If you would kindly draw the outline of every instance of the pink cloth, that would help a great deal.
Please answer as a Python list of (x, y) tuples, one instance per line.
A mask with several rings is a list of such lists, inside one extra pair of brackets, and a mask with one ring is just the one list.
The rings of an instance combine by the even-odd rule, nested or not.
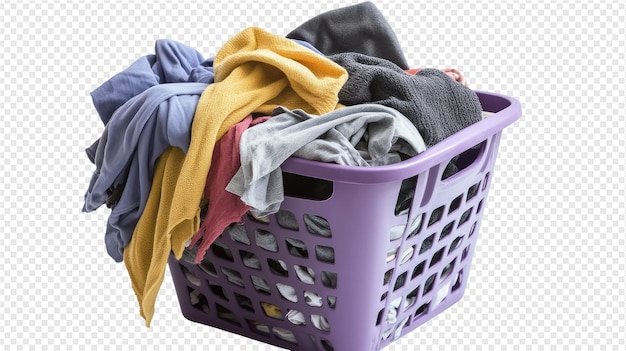
[(421, 69), (422, 68), (414, 68), (412, 69), (408, 69), (404, 71), (408, 73), (409, 74), (414, 75), (418, 73)]
[[(453, 68), (445, 68), (441, 70), (453, 79), (458, 82), (466, 86), (468, 85), (467, 81), (460, 71), (457, 70)], [(418, 68), (414, 69), (409, 69), (404, 71), (406, 72), (413, 75), (417, 74), (421, 69), (422, 68)]]
[(240, 167), (240, 156), (239, 145), (242, 133), (248, 128), (265, 121), (271, 117), (267, 116), (254, 119), (248, 115), (243, 121), (232, 126), (222, 138), (216, 143), (212, 157), (212, 165), (208, 173), (203, 195), (203, 201), (208, 201), (208, 207), (206, 215), (198, 231), (191, 239), (190, 247), (201, 241), (195, 259), (195, 263), (200, 263), (204, 257), (207, 250), (217, 237), (232, 223), (241, 222), (243, 215), (251, 208), (241, 201), (240, 197), (225, 190), (227, 185)]

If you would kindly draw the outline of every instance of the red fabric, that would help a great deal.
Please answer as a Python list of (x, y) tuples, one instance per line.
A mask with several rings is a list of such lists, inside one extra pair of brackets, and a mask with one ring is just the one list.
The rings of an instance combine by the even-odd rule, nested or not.
[[(461, 72), (453, 68), (443, 68), (445, 69), (441, 69), (441, 70), (453, 79), (458, 82), (462, 84), (467, 86), (468, 85), (467, 81)], [(413, 69), (408, 69), (404, 71), (408, 73), (409, 74), (414, 75), (418, 73), (421, 69), (422, 68), (415, 68)]]
[(203, 199), (208, 202), (208, 209), (205, 217), (198, 231), (191, 239), (190, 247), (201, 241), (195, 259), (195, 263), (200, 263), (204, 257), (207, 250), (217, 237), (232, 223), (241, 222), (243, 215), (251, 208), (241, 201), (240, 197), (225, 190), (227, 185), (240, 167), (240, 156), (239, 145), (241, 136), (246, 129), (267, 120), (269, 116), (254, 119), (248, 115), (243, 121), (232, 126), (222, 138), (217, 142), (213, 151), (211, 167), (208, 173), (203, 195)]

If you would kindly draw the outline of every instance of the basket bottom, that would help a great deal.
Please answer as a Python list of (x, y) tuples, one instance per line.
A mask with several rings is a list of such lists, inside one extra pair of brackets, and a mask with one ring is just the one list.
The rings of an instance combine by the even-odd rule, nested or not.
[[(169, 263), (183, 316), (190, 321), (217, 328), (269, 344), (290, 350), (321, 351), (348, 351), (357, 349), (351, 345), (345, 346), (350, 341), (344, 336), (328, 334), (325, 338), (310, 334), (303, 328), (284, 328), (284, 321), (263, 320), (263, 324), (256, 322), (257, 316), (251, 312), (247, 315), (238, 311), (236, 315), (217, 299), (212, 296), (205, 296), (182, 272), (186, 269), (194, 269), (193, 264), (176, 260), (172, 254), (169, 259)], [(396, 321), (386, 328), (371, 350), (380, 350), (422, 325), (462, 299), (467, 283), (467, 266), (454, 274), (455, 278), (440, 286), (429, 302), (418, 307), (415, 313)]]

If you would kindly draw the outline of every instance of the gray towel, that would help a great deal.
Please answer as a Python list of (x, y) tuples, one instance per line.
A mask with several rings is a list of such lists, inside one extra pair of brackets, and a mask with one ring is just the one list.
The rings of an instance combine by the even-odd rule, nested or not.
[(349, 78), (339, 93), (340, 103), (347, 105), (355, 105), (365, 103), (375, 103), (395, 108), (409, 119), (417, 128), (427, 145), (431, 146), (466, 127), (481, 120), (481, 105), (475, 92), (452, 79), (442, 71), (434, 69), (423, 69), (415, 75), (408, 74), (392, 62), (383, 59), (356, 53), (342, 53), (328, 57), (349, 71)]
[(369, 1), (329, 11), (312, 18), (288, 34), (287, 38), (303, 40), (311, 44), (326, 55), (331, 55), (344, 52), (356, 52), (386, 59), (393, 62), (405, 70), (409, 68), (402, 49), (394, 31), (383, 15), (373, 3)]

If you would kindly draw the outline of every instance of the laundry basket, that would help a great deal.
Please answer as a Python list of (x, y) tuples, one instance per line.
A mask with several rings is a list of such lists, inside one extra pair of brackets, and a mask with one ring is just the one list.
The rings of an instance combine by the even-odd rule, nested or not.
[[(291, 350), (356, 351), (379, 350), (434, 317), (461, 298), (467, 282), (496, 157), (502, 130), (521, 116), (521, 109), (517, 100), (495, 93), (477, 92), (484, 111), (491, 113), (481, 121), (451, 136), (417, 156), (396, 164), (378, 167), (350, 167), (291, 158), (282, 165), (286, 196), (279, 212), (263, 221), (250, 217), (243, 218), (245, 223), (229, 227), (212, 245), (201, 264), (193, 264), (193, 253), (187, 251), (180, 262), (170, 255), (169, 264), (182, 311), (185, 318)], [(406, 206), (401, 206), (400, 191), (409, 187), (412, 194)], [(450, 176), (446, 169), (452, 160), (458, 172)]]

